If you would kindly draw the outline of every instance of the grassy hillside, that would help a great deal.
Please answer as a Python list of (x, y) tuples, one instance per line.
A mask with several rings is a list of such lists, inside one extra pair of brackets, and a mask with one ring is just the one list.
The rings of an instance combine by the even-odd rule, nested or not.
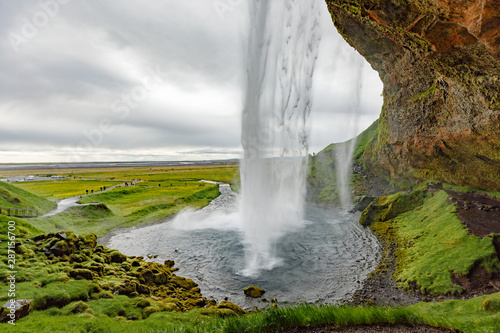
[(407, 193), (400, 193), (376, 199), (361, 215), (360, 222), (365, 225), (369, 225), (376, 235), (385, 242), (388, 248), (392, 243), (396, 248), (396, 270), (393, 276), (398, 286), (408, 291), (437, 296), (445, 294), (452, 295), (463, 293), (464, 289), (452, 278), (457, 276), (468, 277), (474, 269), (476, 274), (481, 270), (485, 276), (492, 276), (500, 271), (500, 262), (495, 249), (492, 236), (481, 238), (470, 234), (467, 229), (456, 216), (456, 206), (449, 201), (450, 196), (444, 190), (434, 191), (429, 191), (421, 189)]
[(0, 182), (0, 207), (7, 207), (27, 209), (36, 209), (40, 213), (44, 213), (49, 211), (56, 207), (56, 204), (44, 198), (13, 185), (4, 182)]
[[(333, 203), (337, 201), (339, 196), (338, 189), (336, 185), (336, 163), (335, 158), (337, 149), (343, 145), (350, 145), (351, 139), (349, 141), (342, 143), (331, 144), (321, 151), (316, 155), (311, 157), (309, 162), (310, 166), (310, 170), (307, 181), (308, 187), (308, 200), (316, 202)], [(359, 163), (364, 166), (363, 158), (366, 147), (370, 143), (378, 136), (378, 120), (354, 139), (356, 143), (353, 155), (354, 162)], [(356, 177), (355, 175), (352, 182), (356, 182)]]

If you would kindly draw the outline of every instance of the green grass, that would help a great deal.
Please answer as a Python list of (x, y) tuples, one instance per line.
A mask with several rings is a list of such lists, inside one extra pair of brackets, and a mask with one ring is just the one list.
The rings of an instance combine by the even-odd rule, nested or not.
[(210, 180), (219, 182), (230, 183), (238, 180), (239, 174), (239, 170), (237, 165), (210, 165), (206, 166), (183, 166), (161, 167), (121, 168), (97, 169), (63, 170), (60, 174), (65, 176), (86, 179), (93, 179), (107, 181), (116, 181), (123, 182), (135, 180), (154, 182), (156, 186), (175, 180), (184, 181), (189, 181)]
[(55, 207), (54, 203), (42, 197), (23, 189), (13, 185), (0, 181), (0, 207), (12, 208), (33, 209), (37, 210), (39, 213), (43, 213), (47, 212), (51, 210)]
[(490, 273), (500, 271), (500, 264), (491, 237), (480, 238), (470, 234), (455, 215), (456, 207), (447, 201), (449, 197), (445, 191), (439, 191), (432, 193), (427, 193), (423, 202), (415, 195), (421, 191), (416, 191), (408, 195), (399, 194), (378, 199), (379, 208), (366, 210), (361, 218), (366, 218), (372, 210), (371, 218), (375, 220), (371, 227), (378, 234), (388, 238), (398, 243), (396, 270), (394, 277), (398, 285), (407, 290), (417, 289), (424, 294), (438, 295), (460, 293), (463, 289), (452, 282), (452, 273), (463, 275), (467, 274), (475, 266), (484, 268)]
[(146, 187), (134, 186), (117, 188), (111, 191), (83, 197), (81, 203), (99, 203), (99, 205), (76, 207), (48, 218), (40, 218), (30, 219), (31, 223), (44, 232), (50, 232), (64, 230), (71, 230), (78, 234), (90, 232), (96, 233), (100, 237), (109, 232), (118, 228), (128, 227), (158, 221), (177, 213), (188, 207), (200, 208), (208, 204), (219, 195), (218, 185), (191, 182), (187, 185), (167, 187)]
[(64, 179), (66, 180), (46, 181), (37, 181), (16, 183), (16, 187), (18, 187), (42, 197), (54, 200), (58, 200), (62, 199), (86, 194), (86, 189), (90, 194), (92, 189), (96, 192), (102, 187), (106, 187), (108, 188), (114, 185), (120, 184), (123, 182), (114, 181), (70, 179)]
[[(246, 332), (277, 332), (283, 330), (304, 327), (326, 326), (332, 328), (355, 325), (381, 325), (402, 324), (411, 326), (420, 324), (455, 329), (465, 332), (498, 332), (500, 328), (500, 312), (496, 307), (500, 301), (500, 293), (464, 301), (452, 300), (439, 303), (421, 303), (405, 308), (359, 307), (305, 304), (286, 307), (273, 307), (267, 310), (254, 312), (247, 315), (226, 317), (223, 312), (212, 309), (197, 309), (184, 313), (163, 311), (153, 313), (143, 320), (127, 321), (125, 317), (121, 319), (111, 318), (117, 314), (132, 315), (134, 310), (136, 316), (145, 312), (139, 305), (142, 299), (133, 299), (122, 297), (87, 302), (88, 307), (73, 303), (62, 309), (51, 309), (44, 311), (36, 311), (19, 321), (16, 326), (6, 326), (8, 332), (64, 332), (68, 331), (85, 332), (203, 332), (235, 333)], [(73, 314), (68, 310), (75, 308), (83, 313)]]
[(430, 325), (457, 329), (463, 332), (470, 332), (487, 333), (500, 332), (500, 293), (482, 296), (465, 301), (453, 300), (437, 303), (420, 303), (409, 307), (408, 310), (414, 314), (416, 320)]

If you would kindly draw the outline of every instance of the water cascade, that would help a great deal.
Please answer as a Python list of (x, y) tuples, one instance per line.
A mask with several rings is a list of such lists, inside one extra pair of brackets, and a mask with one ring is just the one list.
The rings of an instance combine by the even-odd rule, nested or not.
[(335, 152), (336, 172), (336, 182), (337, 184), (341, 209), (348, 210), (352, 205), (352, 198), (350, 185), (350, 181), (352, 177), (352, 159), (356, 143), (356, 138), (359, 128), (361, 109), (361, 104), (363, 61), (360, 56), (351, 58), (351, 67), (356, 69), (355, 75), (353, 77), (354, 82), (351, 86), (353, 90), (348, 96), (352, 96), (353, 101), (350, 105), (348, 112), (349, 116), (348, 122), (346, 126), (348, 133), (346, 134), (353, 139), (337, 145)]
[(241, 164), (242, 197), (240, 211), (242, 216), (246, 263), (244, 275), (256, 275), (262, 269), (270, 269), (280, 264), (280, 260), (276, 254), (275, 244), (285, 233), (303, 225), (304, 215), (305, 177), (306, 179), (309, 127), (308, 117), (311, 109), (311, 96), (312, 78), (320, 40), (319, 25), (320, 8), (317, 0), (309, 1), (288, 0), (280, 1), (261, 0), (250, 2), (250, 32), (247, 57), (247, 87), (242, 118), (242, 143), (244, 151), (244, 158)]

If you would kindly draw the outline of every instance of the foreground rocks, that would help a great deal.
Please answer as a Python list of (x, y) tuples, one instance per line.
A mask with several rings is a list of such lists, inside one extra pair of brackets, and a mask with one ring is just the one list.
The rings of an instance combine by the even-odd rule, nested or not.
[[(175, 275), (176, 270), (173, 260), (168, 260), (163, 264), (145, 261), (143, 257), (127, 256), (116, 250), (110, 249), (97, 243), (97, 236), (91, 233), (78, 236), (69, 230), (64, 232), (43, 234), (16, 244), (16, 252), (26, 259), (38, 257), (45, 260), (45, 267), (56, 266), (58, 271), (61, 267), (66, 276), (59, 277), (58, 281), (85, 280), (91, 282), (98, 297), (112, 298), (118, 295), (123, 295), (132, 298), (150, 299), (160, 311), (187, 311), (192, 309), (205, 307), (210, 308), (223, 309), (225, 315), (246, 313), (240, 307), (228, 302), (223, 302), (219, 304), (214, 300), (202, 296), (200, 288), (193, 280)], [(48, 302), (42, 305), (38, 302), (38, 309), (44, 309), (52, 306), (63, 307), (71, 300), (64, 302)]]

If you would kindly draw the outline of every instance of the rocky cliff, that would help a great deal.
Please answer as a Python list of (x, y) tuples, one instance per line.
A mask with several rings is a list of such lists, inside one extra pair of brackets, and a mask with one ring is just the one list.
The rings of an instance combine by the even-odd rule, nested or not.
[(384, 86), (384, 102), (379, 121), (379, 134), (367, 147), (364, 154), (365, 164), (378, 173), (383, 173), (395, 181), (437, 179), (460, 185), (466, 185), (489, 190), (499, 190), (500, 183), (500, 1), (494, 0), (326, 0), (336, 28), (349, 44), (356, 48), (379, 74)]

